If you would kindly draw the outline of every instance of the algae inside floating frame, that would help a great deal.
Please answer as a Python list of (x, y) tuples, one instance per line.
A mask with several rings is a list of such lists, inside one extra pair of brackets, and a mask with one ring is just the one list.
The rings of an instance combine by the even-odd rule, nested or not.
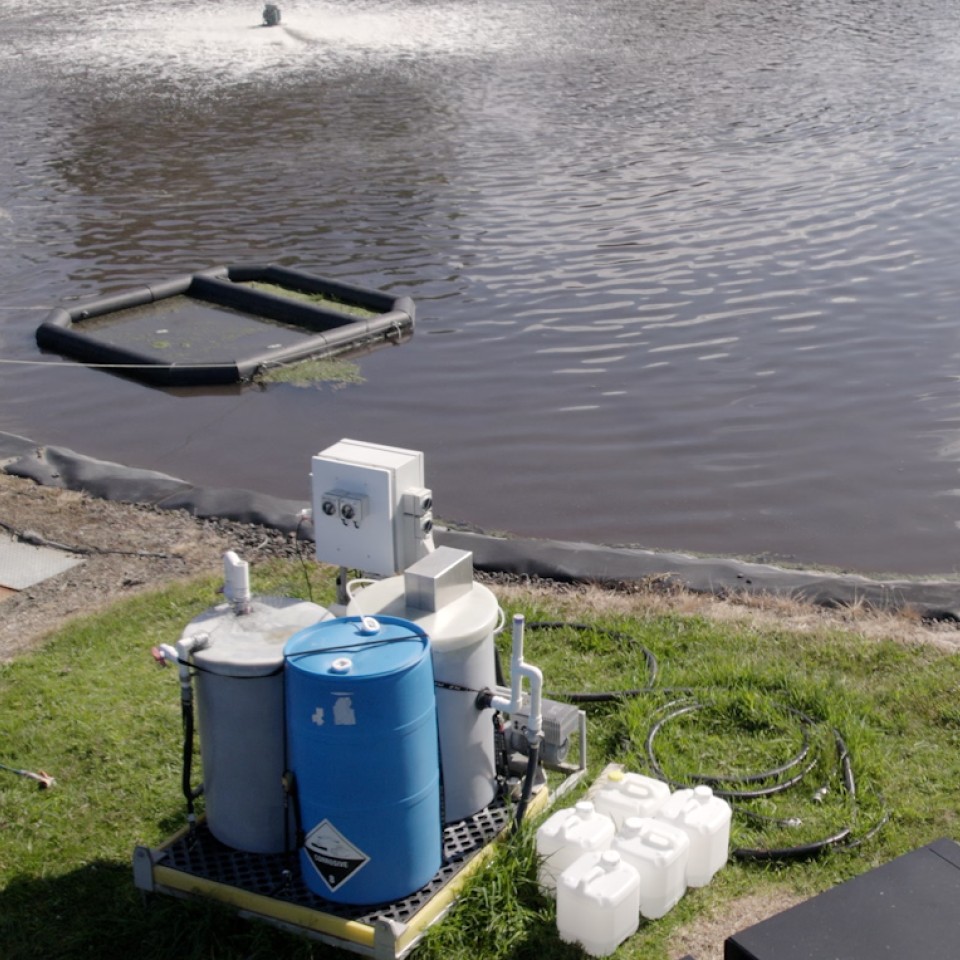
[(303, 361), (264, 369), (258, 372), (254, 378), (257, 383), (285, 383), (304, 386), (320, 382), (330, 383), (340, 385), (350, 383), (360, 383), (364, 382), (358, 365), (350, 361), (334, 359), (308, 359)]
[(364, 318), (371, 318), (379, 315), (378, 312), (355, 304), (349, 303), (328, 294), (306, 292), (270, 283), (259, 281), (247, 281), (244, 285), (272, 294), (306, 302), (336, 310), (341, 313)]

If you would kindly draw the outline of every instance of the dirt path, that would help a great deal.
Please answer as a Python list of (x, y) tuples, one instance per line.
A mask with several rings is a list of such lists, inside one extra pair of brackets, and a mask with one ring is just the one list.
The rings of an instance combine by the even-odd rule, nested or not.
[(198, 520), (185, 512), (97, 499), (78, 492), (42, 486), (27, 480), (0, 473), (0, 529), (39, 544), (54, 544), (71, 548), (83, 562), (56, 576), (7, 597), (0, 604), (0, 663), (36, 645), (42, 638), (76, 615), (92, 612), (133, 593), (192, 576), (221, 569), (223, 552), (232, 549), (252, 563), (267, 557), (295, 557), (294, 542), (286, 535), (260, 527), (213, 519)]

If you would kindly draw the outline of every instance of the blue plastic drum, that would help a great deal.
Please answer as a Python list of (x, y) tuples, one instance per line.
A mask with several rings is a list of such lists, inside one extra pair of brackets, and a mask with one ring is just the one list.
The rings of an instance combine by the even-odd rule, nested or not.
[(356, 617), (327, 620), (292, 635), (285, 645), (285, 699), (288, 763), (296, 781), (303, 837), (300, 857), (304, 880), (310, 891), (332, 902), (360, 905), (397, 901), (424, 887), (441, 868), (442, 854), (438, 736), (432, 665), (428, 637), (411, 622), (384, 615), (376, 619)]

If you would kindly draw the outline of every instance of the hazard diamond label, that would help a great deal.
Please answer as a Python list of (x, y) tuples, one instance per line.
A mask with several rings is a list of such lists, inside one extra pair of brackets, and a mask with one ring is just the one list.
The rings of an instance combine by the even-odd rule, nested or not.
[(314, 827), (306, 837), (304, 843), (304, 849), (325, 885), (333, 892), (370, 861), (370, 857), (345, 838), (328, 820), (324, 819)]

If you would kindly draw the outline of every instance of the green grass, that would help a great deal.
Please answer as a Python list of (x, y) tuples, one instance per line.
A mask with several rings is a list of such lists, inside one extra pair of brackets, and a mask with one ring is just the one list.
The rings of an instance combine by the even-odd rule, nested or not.
[(359, 365), (353, 361), (330, 358), (310, 359), (294, 363), (280, 365), (259, 370), (254, 379), (258, 383), (286, 383), (298, 386), (308, 386), (319, 383), (329, 383), (339, 386), (364, 382)]
[[(841, 632), (800, 633), (720, 625), (691, 615), (585, 617), (585, 628), (528, 629), (525, 657), (542, 668), (551, 692), (643, 690), (651, 679), (645, 649), (659, 663), (656, 691), (588, 706), (591, 777), (609, 760), (649, 773), (649, 733), (676, 701), (693, 696), (698, 708), (666, 720), (653, 739), (654, 759), (671, 779), (701, 773), (734, 777), (778, 766), (802, 749), (805, 716), (812, 769), (794, 789), (741, 804), (759, 817), (734, 816), (733, 847), (781, 848), (817, 840), (849, 825), (861, 845), (812, 859), (766, 863), (732, 860), (705, 889), (691, 890), (665, 919), (647, 923), (617, 952), (620, 958), (667, 960), (669, 939), (680, 927), (745, 893), (773, 886), (811, 894), (956, 830), (960, 760), (960, 662), (934, 646), (907, 646)], [(218, 905), (155, 897), (146, 908), (132, 882), (131, 856), (135, 845), (157, 846), (184, 823), (179, 785), (181, 728), (176, 674), (156, 667), (148, 651), (155, 643), (175, 641), (188, 621), (217, 601), (217, 582), (204, 580), (136, 597), (93, 617), (76, 620), (50, 638), (41, 650), (0, 668), (0, 763), (53, 774), (56, 787), (39, 791), (32, 781), (0, 771), (0, 955), (9, 960), (76, 958), (332, 958), (350, 955), (238, 917)], [(537, 891), (534, 822), (498, 850), (466, 888), (451, 915), (431, 929), (416, 955), (431, 960), (514, 960), (578, 957), (578, 949), (558, 942), (552, 903)], [(258, 593), (306, 596), (305, 570), (296, 564), (272, 564), (252, 571)], [(559, 619), (549, 600), (540, 595), (507, 609), (535, 621)], [(835, 731), (842, 735), (852, 758), (857, 795), (847, 792), (837, 762)], [(332, 602), (333, 582), (310, 564), (310, 592), (318, 603)], [(509, 630), (499, 640), (505, 655)]]
[(292, 299), (306, 302), (352, 316), (367, 318), (378, 316), (377, 311), (349, 302), (328, 294), (307, 292), (262, 281), (249, 281), (242, 284), (257, 290)]

